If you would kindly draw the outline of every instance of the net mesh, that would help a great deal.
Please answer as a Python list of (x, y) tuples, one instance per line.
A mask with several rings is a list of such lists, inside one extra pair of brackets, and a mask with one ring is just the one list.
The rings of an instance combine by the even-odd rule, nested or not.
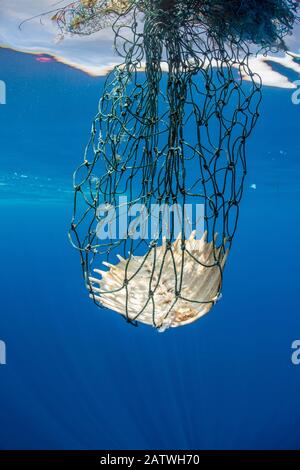
[[(249, 6), (258, 9), (258, 2), (221, 2), (161, 0), (157, 1), (82, 1), (56, 12), (55, 19), (63, 30), (79, 34), (89, 34), (109, 24), (114, 31), (116, 52), (124, 59), (107, 77), (83, 161), (74, 174), (74, 211), (70, 233), (71, 242), (79, 250), (84, 278), (91, 297), (98, 306), (109, 308), (123, 315), (128, 322), (135, 324), (140, 321), (161, 329), (190, 323), (209, 311), (220, 296), (225, 262), (235, 235), (246, 172), (245, 144), (258, 119), (261, 96), (261, 82), (259, 76), (251, 71), (249, 64), (251, 41), (268, 48), (280, 47), (295, 18), (295, 2), (263, 1), (268, 7), (260, 10), (260, 17), (249, 19)], [(248, 16), (245, 21), (245, 6), (248, 10)], [(103, 262), (108, 269), (100, 269)]]

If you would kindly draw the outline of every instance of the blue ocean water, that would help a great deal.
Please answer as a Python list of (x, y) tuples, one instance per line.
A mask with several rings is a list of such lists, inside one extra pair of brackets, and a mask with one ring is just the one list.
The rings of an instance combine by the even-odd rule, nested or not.
[(55, 62), (39, 63), (34, 56), (0, 50), (1, 77), (7, 84), (7, 104), (0, 107), (1, 130), (0, 213), (1, 279), (0, 338), (7, 344), (7, 364), (0, 367), (0, 449), (45, 449), (263, 449), (299, 448), (299, 405), (300, 367), (291, 363), (291, 343), (300, 337), (299, 261), (298, 239), (300, 211), (299, 108), (291, 103), (291, 90), (265, 88), (260, 120), (248, 144), (248, 173), (238, 230), (225, 272), (223, 298), (209, 314), (191, 326), (170, 330), (163, 335), (146, 326), (131, 327), (113, 312), (98, 310), (88, 298), (82, 280), (78, 255), (68, 242), (67, 235), (72, 209), (72, 172), (80, 161), (104, 81)]

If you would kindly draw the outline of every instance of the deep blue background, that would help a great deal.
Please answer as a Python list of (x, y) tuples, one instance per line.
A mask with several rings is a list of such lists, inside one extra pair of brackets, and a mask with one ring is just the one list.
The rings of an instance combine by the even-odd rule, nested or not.
[[(57, 63), (38, 63), (34, 57), (2, 50), (0, 78), (7, 83), (7, 105), (0, 107), (1, 130), (0, 217), (1, 280), (0, 337), (7, 345), (7, 365), (0, 367), (0, 448), (127, 449), (141, 448), (162, 449), (300, 448), (299, 422), (300, 414), (299, 400), (300, 368), (291, 363), (291, 343), (300, 337), (299, 254), (299, 148), (299, 107), (291, 104), (291, 90), (265, 88), (261, 119), (248, 145), (249, 171), (238, 230), (226, 269), (223, 297), (211, 313), (193, 325), (160, 334), (148, 327), (132, 328), (115, 314), (98, 310), (88, 298), (82, 281), (77, 253), (71, 247), (66, 236), (72, 208), (71, 173), (81, 159), (103, 82)], [(257, 190), (249, 188), (255, 182)]]

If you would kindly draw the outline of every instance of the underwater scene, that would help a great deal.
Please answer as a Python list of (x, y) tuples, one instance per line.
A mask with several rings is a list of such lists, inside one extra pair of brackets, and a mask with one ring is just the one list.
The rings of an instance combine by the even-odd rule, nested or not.
[[(0, 449), (136, 450), (141, 449), (197, 450), (300, 449), (299, 421), (300, 359), (299, 235), (300, 225), (300, 30), (297, 22), (298, 2), (273, 0), (268, 2), (157, 0), (153, 1), (125, 0), (64, 2), (4, 0), (0, 10), (0, 236), (1, 248), (0, 365)], [(257, 8), (255, 24), (247, 9), (235, 10), (243, 2)], [(268, 5), (262, 15), (260, 2)]]

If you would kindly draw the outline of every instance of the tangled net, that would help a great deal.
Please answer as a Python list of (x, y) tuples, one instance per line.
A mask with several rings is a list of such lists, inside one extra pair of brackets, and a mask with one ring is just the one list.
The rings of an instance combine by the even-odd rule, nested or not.
[[(190, 323), (207, 313), (220, 297), (224, 267), (236, 230), (246, 171), (245, 144), (259, 117), (258, 109), (261, 99), (261, 80), (249, 67), (250, 47), (266, 51), (284, 49), (284, 37), (291, 31), (296, 18), (298, 2), (287, 0), (101, 0), (82, 0), (73, 3), (56, 12), (53, 18), (64, 34), (89, 34), (111, 25), (115, 36), (115, 49), (124, 60), (107, 77), (83, 161), (74, 174), (74, 211), (70, 233), (71, 242), (79, 251), (86, 284), (95, 303), (120, 313), (131, 323), (144, 322), (162, 330)], [(202, 205), (204, 211), (191, 216), (196, 204)], [(131, 216), (139, 214), (134, 221), (129, 222), (125, 209)], [(202, 217), (204, 232), (199, 234), (199, 221)], [(103, 259), (108, 270), (99, 270), (100, 263)], [(126, 220), (125, 229), (120, 234), (120, 222)]]

